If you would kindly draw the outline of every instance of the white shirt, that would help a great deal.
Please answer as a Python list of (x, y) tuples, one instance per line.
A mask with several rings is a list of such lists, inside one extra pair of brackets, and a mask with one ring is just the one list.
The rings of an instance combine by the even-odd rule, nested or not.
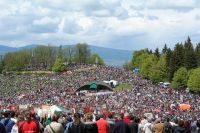
[(153, 128), (152, 124), (148, 122), (148, 123), (145, 124), (143, 129), (144, 131), (144, 133), (152, 133), (152, 128)]

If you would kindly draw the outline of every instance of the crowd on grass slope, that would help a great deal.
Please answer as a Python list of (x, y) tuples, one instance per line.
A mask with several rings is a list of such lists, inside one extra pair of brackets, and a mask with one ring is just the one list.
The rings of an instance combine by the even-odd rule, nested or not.
[[(158, 85), (154, 85), (149, 81), (142, 78), (138, 75), (134, 75), (133, 72), (113, 67), (103, 66), (81, 65), (72, 65), (70, 72), (59, 74), (46, 74), (40, 75), (36, 74), (24, 75), (4, 75), (0, 76), (0, 87), (1, 109), (5, 108), (10, 105), (23, 105), (27, 104), (37, 106), (46, 104), (59, 105), (69, 109), (74, 108), (81, 114), (86, 116), (80, 116), (76, 114), (74, 121), (76, 117), (81, 118), (84, 130), (87, 126), (87, 121), (94, 119), (83, 111), (85, 108), (89, 108), (98, 115), (99, 109), (106, 105), (106, 111), (115, 116), (116, 122), (114, 125), (117, 131), (122, 123), (124, 129), (126, 126), (123, 122), (130, 124), (130, 121), (138, 123), (140, 118), (141, 120), (145, 113), (152, 113), (157, 120), (148, 120), (144, 123), (140, 122), (142, 126), (141, 132), (146, 132), (145, 124), (149, 122), (152, 128), (147, 127), (156, 133), (156, 124), (162, 123), (167, 117), (170, 121), (174, 121), (173, 127), (174, 126), (186, 129), (187, 121), (190, 128), (192, 124), (199, 126), (197, 121), (200, 117), (200, 95), (190, 93), (184, 90), (177, 91), (170, 88), (164, 88)], [(114, 79), (120, 83), (126, 83), (131, 85), (132, 89), (128, 90), (124, 88), (123, 91), (96, 96), (77, 95), (75, 91), (81, 86), (89, 82), (97, 81), (112, 80)], [(192, 107), (189, 110), (183, 111), (179, 109), (179, 104), (183, 103), (188, 104)], [(51, 120), (57, 120), (57, 116), (53, 116)], [(62, 123), (64, 128), (66, 128), (65, 124)], [(160, 128), (165, 126), (159, 125)], [(131, 129), (127, 126), (127, 130)], [(191, 129), (187, 127), (189, 132)], [(172, 132), (176, 132), (174, 128)], [(44, 122), (42, 126), (45, 126)], [(82, 71), (77, 71), (78, 69)], [(122, 113), (126, 115), (121, 115)]]

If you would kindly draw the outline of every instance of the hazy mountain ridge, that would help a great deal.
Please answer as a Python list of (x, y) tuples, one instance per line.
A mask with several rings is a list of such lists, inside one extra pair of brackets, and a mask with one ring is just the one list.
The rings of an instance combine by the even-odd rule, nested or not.
[[(116, 66), (122, 66), (125, 62), (130, 61), (132, 57), (132, 52), (134, 51), (123, 50), (108, 48), (95, 46), (89, 45), (90, 49), (92, 53), (96, 53), (104, 60), (106, 64)], [(15, 52), (20, 50), (25, 49), (33, 48), (38, 46), (40, 45), (31, 44), (33, 45), (29, 45), (21, 47), (12, 47), (1, 45), (0, 46), (0, 55), (4, 55), (6, 53), (11, 52)], [(72, 45), (62, 45), (62, 47), (70, 47), (74, 45)]]

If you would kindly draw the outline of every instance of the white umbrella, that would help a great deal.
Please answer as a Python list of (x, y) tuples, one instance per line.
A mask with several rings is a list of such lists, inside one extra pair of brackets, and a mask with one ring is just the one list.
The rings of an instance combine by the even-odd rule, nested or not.
[(65, 109), (56, 105), (52, 105), (54, 106), (51, 106), (49, 111), (51, 112), (48, 112), (52, 115), (56, 113), (54, 112), (61, 113), (62, 113), (66, 111)]

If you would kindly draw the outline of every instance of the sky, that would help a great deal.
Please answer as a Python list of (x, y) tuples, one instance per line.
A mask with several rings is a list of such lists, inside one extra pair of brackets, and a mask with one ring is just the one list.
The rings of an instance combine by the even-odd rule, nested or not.
[(31, 44), (40, 44), (45, 45), (49, 44), (54, 45), (68, 45), (80, 43), (86, 43), (90, 45), (129, 50), (136, 50), (146, 48), (154, 49), (163, 47), (165, 43), (170, 47), (172, 47), (178, 42), (184, 42), (189, 35), (194, 44), (200, 42), (200, 0), (0, 0), (0, 44), (3, 45), (15, 47)]

